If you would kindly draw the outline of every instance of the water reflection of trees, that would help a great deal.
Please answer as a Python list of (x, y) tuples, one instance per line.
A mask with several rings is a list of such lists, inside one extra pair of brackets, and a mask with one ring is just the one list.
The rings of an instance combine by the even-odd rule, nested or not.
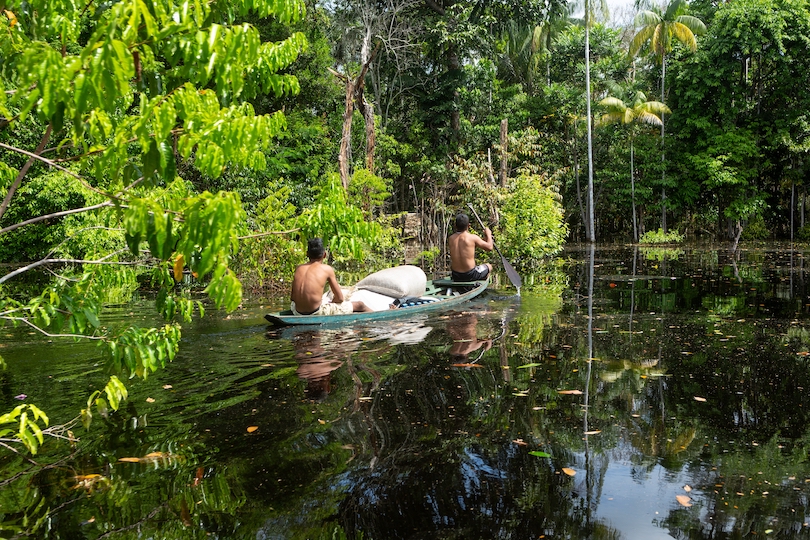
[[(736, 259), (736, 275), (725, 255), (704, 256), (697, 265), (627, 257), (597, 250), (569, 267), (571, 290), (565, 301), (536, 289), (517, 304), (495, 295), (465, 311), (436, 317), (429, 333), (404, 345), (379, 336), (390, 330), (408, 340), (418, 329), (381, 329), (375, 332), (314, 333), (263, 341), (252, 355), (222, 348), (207, 366), (177, 365), (177, 393), (158, 422), (143, 405), (130, 410), (108, 438), (86, 441), (71, 461), (0, 489), (4, 526), (50, 520), (65, 534), (96, 536), (115, 529), (121, 537), (151, 534), (183, 538), (210, 533), (223, 537), (283, 535), (287, 538), (331, 538), (336, 530), (354, 538), (450, 538), (507, 537), (619, 538), (620, 532), (599, 518), (608, 476), (618, 460), (626, 461), (634, 481), (689, 484), (693, 507), (680, 507), (673, 499), (655, 524), (676, 538), (737, 538), (753, 532), (787, 538), (810, 536), (803, 523), (808, 512), (810, 347), (804, 306), (762, 277), (770, 274), (799, 295), (803, 283), (787, 263), (757, 271), (749, 254)], [(141, 456), (156, 450), (174, 457), (155, 464), (116, 463), (135, 448)], [(78, 488), (73, 476), (100, 473), (110, 482)], [(464, 363), (450, 357), (455, 343), (471, 348)], [(23, 470), (26, 464), (5, 462), (3, 471)], [(329, 386), (310, 387), (310, 379), (326, 377)], [(562, 467), (575, 469), (576, 477), (563, 474)], [(582, 394), (560, 394), (559, 390), (581, 390)], [(315, 367), (316, 378), (300, 367)]]

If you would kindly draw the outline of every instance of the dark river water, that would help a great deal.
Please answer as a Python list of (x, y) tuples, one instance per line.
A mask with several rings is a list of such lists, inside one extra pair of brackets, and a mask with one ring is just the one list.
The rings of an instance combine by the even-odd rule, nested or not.
[[(263, 313), (285, 306), (285, 298), (253, 299), (230, 316), (213, 312), (184, 327), (181, 349), (173, 362), (145, 380), (129, 380), (129, 399), (119, 412), (95, 419), (89, 431), (76, 422), (67, 426), (80, 442), (49, 438), (36, 456), (20, 456), (0, 446), (0, 537), (67, 538), (436, 539), (503, 539), (810, 538), (808, 499), (810, 491), (810, 331), (810, 265), (800, 249), (744, 247), (734, 255), (721, 248), (685, 246), (675, 250), (572, 246), (540, 274), (526, 277), (519, 297), (504, 276), (480, 298), (451, 311), (350, 327), (274, 329), (263, 323)], [(48, 413), (52, 425), (68, 424), (109, 376), (94, 344), (46, 340), (23, 329), (0, 329), (0, 352), (8, 368), (0, 373), (0, 413), (11, 410), (23, 395)], [(107, 310), (107, 322), (156, 323), (150, 303), (145, 301)]]

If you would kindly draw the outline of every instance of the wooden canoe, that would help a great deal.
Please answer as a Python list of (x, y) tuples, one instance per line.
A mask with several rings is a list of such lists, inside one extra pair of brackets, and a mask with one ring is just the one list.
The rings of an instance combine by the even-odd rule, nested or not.
[(332, 325), (345, 324), (360, 321), (374, 321), (406, 316), (418, 313), (445, 309), (468, 301), (478, 296), (484, 292), (489, 284), (488, 280), (469, 282), (454, 282), (448, 279), (440, 279), (427, 282), (425, 293), (420, 298), (425, 302), (414, 305), (410, 305), (388, 310), (369, 312), (357, 312), (349, 314), (325, 316), (313, 315), (293, 315), (292, 311), (288, 310), (266, 314), (264, 319), (276, 326), (305, 325)]

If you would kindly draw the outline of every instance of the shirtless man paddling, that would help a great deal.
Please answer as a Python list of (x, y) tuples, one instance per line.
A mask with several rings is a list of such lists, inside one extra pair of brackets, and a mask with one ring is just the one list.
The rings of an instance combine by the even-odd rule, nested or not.
[(469, 217), (464, 213), (459, 213), (455, 220), (455, 233), (448, 238), (448, 245), (451, 261), (451, 277), (452, 281), (468, 282), (486, 279), (492, 270), (491, 264), (487, 263), (476, 266), (475, 261), (475, 248), (478, 247), (486, 251), (493, 251), (494, 245), (490, 228), (484, 228), (485, 239), (469, 232)]
[[(374, 311), (363, 302), (352, 302), (345, 299), (332, 267), (323, 263), (326, 251), (320, 238), (309, 239), (307, 254), (309, 262), (298, 266), (294, 273), (291, 295), (291, 309), (295, 315), (331, 315)], [(332, 302), (327, 302), (324, 296), (324, 286), (328, 283), (333, 295)]]

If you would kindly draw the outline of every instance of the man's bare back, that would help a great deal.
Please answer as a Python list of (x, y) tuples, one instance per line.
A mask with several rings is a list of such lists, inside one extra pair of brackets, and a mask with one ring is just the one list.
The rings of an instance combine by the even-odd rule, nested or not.
[(452, 280), (457, 281), (471, 281), (486, 278), (492, 270), (492, 266), (488, 262), (477, 268), (475, 262), (475, 251), (477, 247), (489, 252), (495, 247), (490, 228), (484, 228), (485, 239), (469, 232), (469, 218), (465, 213), (460, 213), (456, 216), (455, 227), (456, 232), (448, 238), (448, 248), (451, 260)]
[[(312, 314), (316, 312), (327, 315), (351, 312), (363, 312), (374, 311), (361, 301), (351, 302), (346, 301), (332, 267), (323, 263), (326, 253), (320, 238), (309, 239), (307, 254), (310, 262), (298, 266), (294, 273), (291, 291), (291, 308), (294, 313), (304, 315)], [(322, 308), (324, 287), (328, 283), (333, 295), (329, 308)]]
[(291, 295), (291, 300), (296, 304), (296, 310), (302, 313), (310, 313), (315, 311), (320, 307), (324, 291), (324, 287), (328, 282), (333, 294), (333, 303), (340, 303), (344, 301), (343, 293), (337, 281), (333, 268), (323, 263), (318, 259), (298, 266), (294, 274)]
[(451, 270), (462, 273), (467, 272), (475, 267), (475, 248), (478, 247), (487, 251), (492, 251), (492, 242), (490, 229), (485, 229), (486, 241), (478, 236), (467, 231), (457, 232), (450, 236), (448, 240), (448, 247), (450, 252), (451, 262)]

